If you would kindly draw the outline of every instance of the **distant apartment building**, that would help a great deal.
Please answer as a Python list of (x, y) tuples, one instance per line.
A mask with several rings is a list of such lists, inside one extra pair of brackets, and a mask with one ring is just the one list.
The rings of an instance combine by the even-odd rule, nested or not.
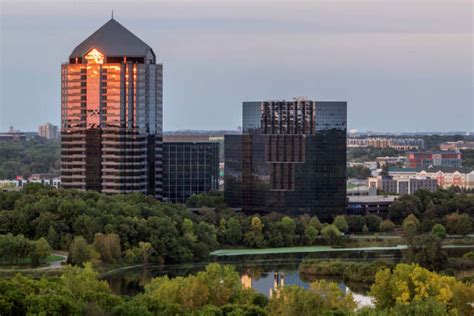
[(205, 192), (218, 190), (219, 186), (219, 142), (169, 142), (165, 140), (163, 143), (163, 200), (175, 203), (186, 203), (186, 201), (191, 195)]
[(162, 198), (162, 100), (163, 74), (162, 65), (156, 62), (157, 58), (152, 48), (112, 18), (75, 48), (61, 68), (61, 179), (63, 187), (84, 190), (93, 190), (109, 194), (138, 192)]
[(474, 141), (459, 141), (455, 142), (448, 142), (442, 143), (439, 148), (443, 151), (450, 151), (469, 150), (474, 150)]
[(347, 102), (313, 101), (300, 98), (292, 101), (259, 101), (243, 103), (243, 135), (225, 135), (225, 200), (230, 207), (241, 208), (246, 213), (278, 211), (291, 214), (306, 213), (313, 214), (325, 219), (330, 219), (335, 215), (344, 213), (346, 206), (346, 132)]
[(5, 133), (0, 133), (0, 142), (18, 141), (22, 141), (27, 140), (27, 135), (24, 133), (13, 133), (7, 132)]
[(59, 137), (59, 130), (58, 126), (54, 125), (50, 123), (45, 123), (47, 124), (40, 125), (38, 128), (38, 135), (41, 137), (48, 139), (58, 139)]
[(431, 166), (434, 167), (446, 167), (457, 168), (462, 167), (462, 155), (460, 152), (450, 151), (426, 151), (422, 152), (407, 152), (407, 161), (406, 168), (426, 168)]
[(383, 176), (378, 176), (376, 177), (372, 177), (368, 179), (368, 184), (369, 188), (374, 188), (381, 191), (385, 193), (397, 194), (402, 195), (408, 194), (412, 194), (421, 189), (433, 192), (438, 189), (438, 184), (435, 178), (424, 177), (420, 177), (420, 176), (407, 178), (403, 177)]
[(406, 157), (402, 156), (394, 157), (384, 156), (386, 157), (376, 157), (376, 162), (379, 167), (383, 167), (386, 165), (405, 165), (406, 163)]
[(389, 168), (389, 175), (399, 178), (424, 177), (428, 177), (436, 180), (440, 188), (448, 188), (452, 186), (458, 187), (462, 189), (467, 189), (471, 190), (474, 189), (474, 170), (467, 168), (458, 168), (436, 167), (430, 168)]
[(27, 179), (23, 179), (23, 177), (19, 176), (15, 179), (9, 180), (0, 180), (0, 189), (5, 191), (15, 189), (21, 188), (27, 184), (32, 183), (38, 183), (47, 186), (52, 186), (56, 188), (61, 188), (61, 180), (57, 175), (53, 174), (33, 174)]
[(398, 150), (404, 151), (409, 150), (416, 150), (424, 148), (424, 140), (420, 138), (419, 139), (411, 138), (396, 138), (375, 137), (371, 137), (367, 138), (347, 138), (347, 148), (363, 148), (367, 147), (382, 148), (392, 148)]

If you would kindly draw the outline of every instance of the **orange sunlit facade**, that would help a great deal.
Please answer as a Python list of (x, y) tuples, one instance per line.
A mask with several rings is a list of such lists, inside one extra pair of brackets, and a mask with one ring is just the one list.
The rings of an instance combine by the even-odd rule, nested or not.
[[(62, 65), (62, 84), (61, 111), (62, 133), (61, 168), (62, 187), (97, 191), (107, 193), (123, 193), (140, 192), (161, 198), (161, 150), (162, 128), (162, 64), (155, 64), (155, 55), (151, 49), (117, 22), (112, 19), (75, 49), (69, 58), (69, 62)], [(95, 33), (101, 33), (101, 43), (94, 39)]]

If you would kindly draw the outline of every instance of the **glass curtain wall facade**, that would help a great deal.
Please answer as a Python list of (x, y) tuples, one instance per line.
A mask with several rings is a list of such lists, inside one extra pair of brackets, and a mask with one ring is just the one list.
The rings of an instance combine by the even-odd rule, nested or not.
[(211, 191), (218, 189), (219, 171), (219, 143), (213, 142), (163, 142), (163, 200), (175, 203), (186, 203), (186, 201), (191, 195)]
[(316, 215), (323, 219), (330, 219), (335, 215), (344, 213), (346, 208), (346, 102), (325, 102), (302, 100), (289, 101), (243, 102), (244, 131), (242, 135), (225, 135), (225, 198), (228, 206), (240, 208), (247, 213), (262, 213), (276, 211), (295, 215), (305, 213)]
[(106, 193), (123, 193), (140, 192), (161, 198), (162, 124), (162, 65), (156, 63), (152, 49), (118, 23), (112, 19), (77, 47), (71, 55), (68, 63), (64, 63), (61, 68), (61, 177), (62, 187), (84, 190), (93, 190)]

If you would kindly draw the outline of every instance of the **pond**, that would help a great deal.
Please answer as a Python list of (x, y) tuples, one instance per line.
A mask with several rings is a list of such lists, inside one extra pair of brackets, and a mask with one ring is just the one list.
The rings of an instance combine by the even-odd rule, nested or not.
[[(291, 253), (284, 251), (278, 251), (271, 253), (265, 251), (242, 254), (232, 253), (232, 255), (216, 255), (212, 257), (214, 262), (233, 265), (240, 275), (243, 286), (252, 288), (268, 297), (272, 295), (273, 290), (278, 286), (296, 285), (306, 288), (317, 278), (313, 276), (304, 275), (299, 273), (299, 266), (304, 259), (364, 261), (384, 260), (396, 263), (400, 261), (402, 249), (395, 247), (386, 249), (375, 248), (371, 249), (366, 248), (357, 250), (353, 249), (349, 251), (318, 251), (314, 252), (298, 251)], [(103, 276), (115, 293), (123, 295), (135, 295), (143, 291), (144, 286), (154, 277), (167, 275), (171, 278), (178, 276), (185, 276), (202, 271), (209, 262), (200, 263), (152, 266), (147, 268), (139, 267), (108, 274)], [(325, 278), (324, 279), (335, 282), (344, 293), (352, 293), (359, 306), (366, 306), (371, 304), (371, 299), (367, 294), (370, 284), (347, 282), (340, 278)], [(450, 256), (458, 256), (468, 250), (464, 247), (447, 247), (447, 251)]]
[[(361, 260), (365, 261), (383, 259), (398, 262), (400, 257), (400, 251), (352, 251), (350, 252), (302, 253), (288, 253), (245, 256), (232, 256), (214, 257), (213, 262), (233, 265), (240, 275), (243, 286), (253, 288), (258, 292), (270, 297), (277, 286), (297, 285), (306, 288), (316, 278), (299, 273), (299, 265), (305, 259), (315, 259)], [(103, 276), (115, 293), (123, 295), (135, 295), (143, 291), (143, 287), (154, 277), (167, 275), (171, 278), (178, 276), (184, 276), (202, 271), (209, 262), (202, 263), (150, 266), (146, 269), (139, 267), (120, 271)], [(370, 285), (365, 284), (346, 282), (340, 278), (324, 278), (338, 284), (339, 288), (345, 293), (353, 293), (354, 297), (360, 306), (370, 305), (371, 300), (367, 293)]]

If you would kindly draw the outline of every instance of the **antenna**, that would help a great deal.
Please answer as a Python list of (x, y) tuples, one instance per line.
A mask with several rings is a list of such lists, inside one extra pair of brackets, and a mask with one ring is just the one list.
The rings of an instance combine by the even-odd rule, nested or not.
[(115, 18), (114, 17), (114, 12), (112, 8), (111, 15), (111, 19)]

